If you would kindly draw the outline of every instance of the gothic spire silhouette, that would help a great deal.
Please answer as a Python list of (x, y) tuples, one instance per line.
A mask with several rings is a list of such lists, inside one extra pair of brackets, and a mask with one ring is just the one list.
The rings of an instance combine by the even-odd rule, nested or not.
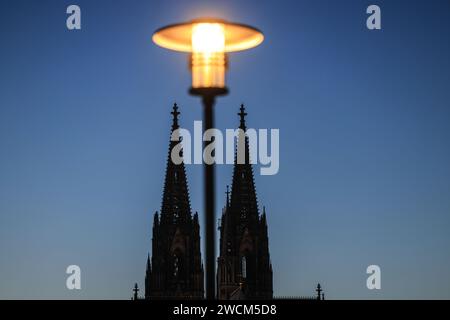
[(241, 105), (239, 114), (240, 120), (239, 128), (243, 130), (238, 137), (238, 144), (244, 142), (245, 161), (239, 161), (239, 146), (237, 149), (233, 171), (231, 197), (227, 188), (226, 206), (223, 210), (220, 228), (220, 255), (218, 259), (217, 281), (218, 285), (217, 294), (219, 299), (268, 299), (273, 297), (272, 267), (270, 260), (267, 226), (265, 208), (262, 216), (259, 215), (258, 205), (252, 166), (249, 157), (250, 153), (249, 138), (242, 132), (246, 130), (246, 118), (245, 106)]
[[(259, 216), (256, 191), (254, 182), (253, 169), (250, 160), (249, 140), (248, 137), (241, 134), (238, 138), (238, 146), (240, 139), (245, 139), (245, 148), (244, 152), (245, 156), (245, 163), (241, 164), (238, 163), (238, 154), (239, 150), (237, 150), (235, 157), (235, 162), (233, 172), (230, 205), (232, 210), (237, 211), (242, 211), (242, 219), (249, 219), (249, 222), (255, 220)], [(238, 114), (240, 118), (240, 124), (239, 128), (245, 131), (246, 129), (245, 116), (247, 115), (243, 103), (240, 108), (240, 112)]]
[[(146, 299), (197, 298), (203, 298), (203, 267), (201, 263), (200, 244), (200, 230), (197, 212), (192, 217), (189, 195), (188, 186), (184, 163), (177, 164), (172, 161), (171, 154), (172, 150), (179, 142), (170, 140), (164, 183), (161, 213), (156, 212), (154, 216), (152, 246), (152, 258), (147, 263), (145, 293)], [(173, 104), (171, 134), (179, 127), (178, 118), (180, 114), (177, 104)]]
[[(148, 254), (146, 267), (145, 284), (145, 292), (146, 296), (150, 291), (150, 289), (149, 285), (152, 271), (151, 270), (150, 254)], [(147, 296), (146, 297), (147, 299)]]
[[(161, 210), (161, 221), (177, 221), (175, 220), (188, 221), (191, 217), (191, 211), (187, 181), (184, 163), (178, 164), (174, 164), (171, 158), (171, 150), (180, 142), (171, 140), (169, 146), (165, 177)], [(179, 128), (178, 119), (179, 113), (177, 104), (175, 103), (173, 107), (173, 111), (171, 113), (173, 117), (171, 135), (175, 130)]]

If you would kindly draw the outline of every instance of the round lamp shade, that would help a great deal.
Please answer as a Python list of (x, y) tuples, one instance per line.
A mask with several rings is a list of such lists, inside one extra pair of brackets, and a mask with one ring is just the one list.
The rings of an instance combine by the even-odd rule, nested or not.
[(176, 51), (187, 52), (193, 52), (193, 29), (197, 26), (204, 24), (216, 25), (221, 27), (223, 31), (224, 43), (223, 52), (232, 52), (246, 50), (257, 46), (263, 42), (264, 36), (260, 30), (246, 25), (228, 22), (224, 20), (208, 18), (203, 18), (201, 19), (196, 19), (186, 23), (175, 24), (164, 27), (156, 31), (153, 35), (152, 40), (158, 45), (164, 48)]

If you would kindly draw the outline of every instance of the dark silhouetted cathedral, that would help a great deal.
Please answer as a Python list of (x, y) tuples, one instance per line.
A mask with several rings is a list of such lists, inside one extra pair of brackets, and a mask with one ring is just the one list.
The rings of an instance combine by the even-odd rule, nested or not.
[[(217, 295), (219, 299), (272, 299), (273, 293), (272, 264), (270, 260), (266, 214), (264, 208), (261, 216), (259, 212), (252, 168), (250, 161), (249, 142), (247, 136), (241, 134), (237, 140), (245, 140), (245, 160), (239, 164), (235, 155), (235, 161), (232, 182), (231, 197), (227, 189), (226, 204), (222, 214), (220, 229), (220, 255), (218, 259), (217, 278)], [(246, 131), (245, 117), (246, 113), (243, 105), (240, 107), (240, 128), (242, 132)]]
[[(200, 299), (204, 298), (204, 274), (200, 250), (200, 230), (197, 212), (192, 216), (184, 163), (174, 164), (171, 159), (171, 151), (178, 142), (171, 140), (169, 150), (165, 178), (161, 211), (159, 216), (157, 211), (154, 216), (152, 246), (152, 258), (148, 257), (145, 281), (145, 299), (175, 299), (179, 298)], [(179, 128), (178, 119), (179, 114), (177, 105), (175, 103), (172, 113), (173, 117), (172, 132)]]
[[(271, 299), (273, 294), (272, 285), (272, 269), (269, 252), (265, 209), (260, 216), (258, 207), (252, 167), (249, 161), (249, 140), (245, 136), (245, 161), (241, 164), (235, 159), (231, 194), (227, 191), (226, 204), (222, 214), (220, 229), (220, 254), (217, 267), (217, 298), (222, 299)], [(200, 249), (200, 230), (197, 212), (192, 217), (184, 163), (174, 164), (171, 159), (171, 151), (178, 142), (170, 141), (161, 212), (155, 212), (153, 226), (152, 257), (148, 256), (145, 283), (145, 299), (162, 299), (179, 298), (200, 299), (204, 297), (204, 275)], [(175, 103), (172, 113), (173, 117), (172, 132), (179, 128), (178, 119), (178, 108)], [(246, 131), (245, 120), (246, 112), (241, 105), (240, 120), (240, 129)], [(244, 136), (240, 136), (237, 141), (242, 141)], [(137, 286), (134, 292), (137, 296)]]
[[(222, 300), (253, 299), (273, 299), (273, 274), (269, 251), (267, 222), (265, 208), (261, 215), (259, 211), (252, 167), (250, 160), (250, 149), (248, 137), (244, 133), (246, 129), (244, 105), (240, 107), (240, 132), (238, 136), (238, 144), (235, 155), (231, 192), (227, 188), (226, 203), (223, 209), (220, 225), (220, 250), (217, 262), (217, 298)], [(204, 299), (204, 274), (200, 249), (200, 230), (197, 212), (192, 216), (190, 204), (187, 180), (184, 163), (174, 164), (171, 158), (171, 152), (179, 141), (170, 141), (161, 211), (154, 214), (152, 246), (152, 257), (148, 256), (145, 280), (145, 299)], [(173, 119), (171, 134), (178, 128), (178, 108), (175, 103), (172, 113)], [(317, 297), (302, 297), (301, 299), (313, 300), (311, 299), (324, 300), (324, 294), (319, 284), (317, 290)], [(138, 294), (139, 289), (136, 283), (133, 291), (135, 300), (139, 299)], [(244, 150), (245, 159), (239, 159), (237, 150)]]

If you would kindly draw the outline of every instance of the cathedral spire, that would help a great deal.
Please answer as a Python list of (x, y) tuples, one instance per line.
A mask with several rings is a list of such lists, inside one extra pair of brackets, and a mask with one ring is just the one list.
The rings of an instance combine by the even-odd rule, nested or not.
[[(161, 220), (168, 219), (174, 222), (179, 219), (186, 222), (191, 216), (191, 210), (188, 189), (187, 180), (185, 170), (184, 163), (176, 164), (172, 161), (171, 154), (172, 150), (179, 142), (170, 140), (169, 147), (168, 156), (164, 186), (161, 214)], [(178, 110), (178, 106), (175, 102), (171, 113), (173, 117), (172, 122), (172, 132), (179, 128), (178, 117), (180, 113)]]
[[(220, 226), (220, 254), (217, 265), (218, 299), (235, 299), (238, 292), (242, 292), (243, 276), (245, 279), (245, 297), (249, 299), (270, 299), (273, 295), (273, 275), (270, 260), (265, 209), (260, 217), (259, 213), (256, 192), (251, 162), (249, 158), (250, 148), (249, 138), (246, 134), (246, 115), (245, 108), (242, 104), (238, 114), (240, 118), (238, 140), (238, 149), (235, 156), (231, 194), (227, 186), (226, 206), (223, 211)], [(238, 158), (238, 152), (245, 152), (245, 162)], [(242, 151), (242, 141), (244, 146)]]
[[(152, 241), (152, 257), (147, 259), (147, 267), (145, 289), (145, 298), (150, 299), (184, 298), (197, 299), (203, 298), (204, 292), (203, 283), (204, 275), (201, 263), (200, 240), (200, 229), (197, 212), (192, 217), (184, 162), (174, 163), (171, 156), (172, 151), (179, 143), (179, 138), (172, 133), (179, 128), (178, 117), (180, 113), (177, 104), (174, 104), (171, 112), (172, 116), (171, 136), (168, 153), (161, 209), (160, 213), (156, 212), (154, 218)], [(182, 158), (182, 149), (179, 154)]]
[[(244, 143), (245, 147), (244, 151), (245, 153), (245, 159), (244, 163), (238, 163), (238, 156), (236, 153), (233, 175), (231, 197), (230, 202), (230, 206), (233, 207), (235, 212), (242, 212), (241, 217), (245, 219), (251, 217), (256, 219), (259, 215), (256, 192), (254, 182), (252, 165), (249, 158), (250, 154), (249, 149), (249, 143), (247, 134), (238, 136), (238, 140), (245, 139)], [(245, 131), (246, 129), (245, 117), (247, 114), (244, 106), (242, 103), (238, 115), (240, 118), (240, 124), (239, 128)], [(237, 144), (241, 143), (239, 140)]]
[(149, 285), (152, 273), (151, 267), (150, 256), (148, 253), (146, 268), (145, 281), (145, 296), (146, 298), (149, 296), (150, 292), (150, 287)]

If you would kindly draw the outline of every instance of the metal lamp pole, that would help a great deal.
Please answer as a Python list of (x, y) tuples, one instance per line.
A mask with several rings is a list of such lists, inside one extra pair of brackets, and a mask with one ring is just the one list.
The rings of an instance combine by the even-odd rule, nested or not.
[[(205, 224), (206, 270), (206, 298), (209, 300), (215, 299), (216, 290), (215, 289), (215, 255), (215, 232), (216, 228), (215, 221), (215, 164), (209, 164), (205, 162), (204, 165), (204, 197), (205, 219)], [(200, 89), (190, 88), (190, 95), (200, 96), (202, 98), (203, 110), (204, 132), (210, 129), (214, 128), (214, 107), (216, 96), (225, 95), (229, 92), (227, 88), (220, 89), (216, 88), (204, 88)], [(205, 140), (204, 144), (204, 148), (206, 147), (207, 143)]]

